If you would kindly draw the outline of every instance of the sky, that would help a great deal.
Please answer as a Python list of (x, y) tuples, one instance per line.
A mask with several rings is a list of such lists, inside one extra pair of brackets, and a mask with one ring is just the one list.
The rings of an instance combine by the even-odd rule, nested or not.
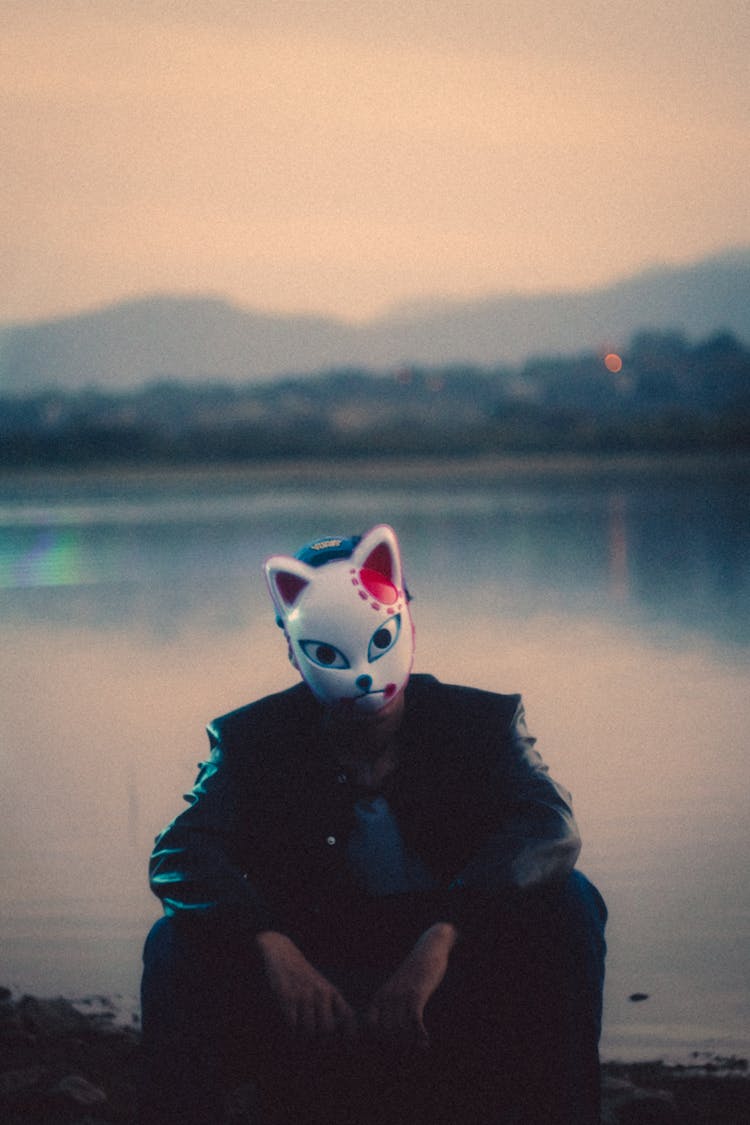
[(257, 311), (322, 314), (358, 321), (434, 298), (470, 299), (492, 294), (588, 289), (657, 264), (685, 263), (750, 243), (747, 173), (750, 168), (750, 3), (734, 0), (365, 0), (0, 0), (0, 123), (2, 142), (0, 216), (0, 323), (52, 318), (145, 293), (212, 293)]

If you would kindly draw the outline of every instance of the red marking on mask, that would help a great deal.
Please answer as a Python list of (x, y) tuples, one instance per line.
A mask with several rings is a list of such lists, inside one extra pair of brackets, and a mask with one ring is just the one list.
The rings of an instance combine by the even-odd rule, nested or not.
[(360, 581), (367, 591), (379, 604), (392, 605), (398, 601), (398, 590), (382, 573), (369, 569), (362, 569), (359, 574)]
[(397, 685), (393, 683), (390, 683), (385, 686), (383, 694), (386, 700), (390, 699), (396, 693), (397, 689)]
[(394, 560), (389, 547), (386, 543), (380, 543), (368, 556), (364, 564), (364, 569), (375, 571), (382, 575), (385, 579), (391, 581), (393, 574), (393, 564)]

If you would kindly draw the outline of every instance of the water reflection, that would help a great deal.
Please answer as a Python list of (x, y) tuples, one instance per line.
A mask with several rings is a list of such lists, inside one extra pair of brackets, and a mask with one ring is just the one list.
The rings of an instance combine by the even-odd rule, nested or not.
[[(710, 484), (688, 490), (666, 482), (645, 485), (581, 486), (530, 482), (523, 486), (498, 484), (451, 490), (435, 487), (311, 490), (261, 490), (249, 495), (102, 497), (56, 505), (0, 502), (0, 612), (5, 620), (48, 619), (72, 611), (107, 628), (139, 616), (158, 631), (178, 632), (206, 599), (217, 621), (245, 620), (261, 560), (281, 547), (288, 550), (321, 530), (348, 531), (385, 518), (397, 526), (405, 547), (414, 586), (450, 587), (460, 574), (470, 586), (495, 586), (494, 602), (505, 610), (527, 612), (530, 604), (576, 605), (657, 630), (663, 625), (701, 631), (718, 640), (744, 645), (750, 632), (750, 528), (747, 490)], [(61, 586), (70, 591), (64, 601), (43, 591)]]
[[(553, 772), (572, 789), (585, 838), (584, 867), (603, 887), (612, 911), (606, 1040), (618, 1054), (653, 1044), (741, 1046), (750, 1014), (746, 861), (746, 742), (750, 705), (746, 688), (750, 649), (748, 491), (708, 482), (688, 490), (669, 481), (597, 483), (532, 481), (461, 486), (404, 481), (397, 487), (206, 489), (191, 495), (146, 489), (59, 497), (0, 494), (1, 729), (0, 872), (5, 889), (0, 938), (7, 972), (22, 986), (49, 991), (135, 989), (140, 937), (157, 908), (146, 887), (145, 865), (153, 834), (177, 812), (205, 748), (203, 725), (211, 716), (293, 682), (259, 572), (262, 559), (320, 533), (356, 530), (385, 518), (396, 525), (403, 543), (417, 626), (417, 667), (450, 680), (525, 693), (531, 724)], [(633, 991), (649, 992), (649, 1004), (627, 1005)]]

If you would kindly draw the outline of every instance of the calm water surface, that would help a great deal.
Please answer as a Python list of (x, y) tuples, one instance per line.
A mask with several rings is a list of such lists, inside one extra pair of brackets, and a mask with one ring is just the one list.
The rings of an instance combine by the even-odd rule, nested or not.
[(750, 1054), (750, 900), (747, 877), (750, 624), (750, 529), (747, 479), (653, 476), (521, 477), (492, 473), (481, 479), (350, 479), (345, 472), (320, 484), (285, 478), (0, 482), (0, 762), (0, 982), (44, 994), (137, 993), (141, 939), (160, 909), (146, 887), (146, 863), (154, 834), (178, 812), (206, 746), (203, 728), (210, 717), (293, 682), (259, 571), (264, 558), (322, 533), (359, 531), (379, 521), (393, 523), (402, 540), (417, 629), (417, 668), (453, 681), (524, 694), (529, 722), (553, 774), (571, 788), (585, 843), (580, 866), (599, 884), (611, 908), (604, 1054), (619, 1057), (687, 1057), (693, 1052)]

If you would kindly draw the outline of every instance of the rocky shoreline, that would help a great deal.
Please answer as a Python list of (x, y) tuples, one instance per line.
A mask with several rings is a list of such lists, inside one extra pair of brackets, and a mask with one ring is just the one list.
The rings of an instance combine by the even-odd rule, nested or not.
[[(137, 1014), (124, 1019), (116, 1000), (100, 996), (73, 1002), (62, 998), (42, 999), (31, 996), (14, 997), (9, 989), (0, 988), (0, 1120), (6, 1125), (135, 1125), (135, 1094), (139, 1047), (139, 1030)], [(602, 1125), (750, 1125), (750, 1076), (746, 1059), (720, 1059), (694, 1066), (668, 1066), (662, 1063), (605, 1063), (602, 1068), (604, 1092)], [(237, 1092), (227, 1118), (235, 1125), (252, 1125), (253, 1119), (241, 1090)]]

